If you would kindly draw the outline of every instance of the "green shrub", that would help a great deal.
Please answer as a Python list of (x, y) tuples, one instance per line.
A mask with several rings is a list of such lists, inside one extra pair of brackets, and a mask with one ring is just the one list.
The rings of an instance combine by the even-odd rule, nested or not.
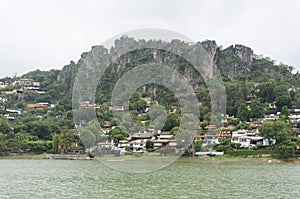
[(286, 159), (295, 157), (295, 148), (294, 146), (282, 145), (278, 145), (280, 146), (276, 146), (275, 151), (275, 157), (282, 159)]
[(147, 151), (150, 152), (154, 152), (156, 150), (152, 148), (148, 148)]
[(25, 147), (31, 151), (38, 152), (45, 152), (49, 150), (52, 150), (52, 141), (45, 141), (39, 140), (37, 141), (29, 141), (25, 142)]
[(131, 151), (129, 146), (125, 146), (125, 151)]
[(271, 154), (271, 151), (269, 150), (235, 150), (233, 151), (229, 151), (226, 153), (232, 156), (243, 156), (258, 155), (267, 154)]
[(49, 154), (55, 154), (53, 150), (47, 150), (46, 153)]

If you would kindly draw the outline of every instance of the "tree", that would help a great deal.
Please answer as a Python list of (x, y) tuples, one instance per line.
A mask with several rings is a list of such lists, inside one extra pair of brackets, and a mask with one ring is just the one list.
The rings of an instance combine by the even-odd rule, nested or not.
[(209, 92), (207, 87), (203, 85), (200, 85), (198, 88), (197, 92), (197, 96), (200, 101), (201, 101), (203, 106), (205, 107), (203, 111), (200, 110), (201, 115), (204, 115), (209, 111), (205, 109), (209, 109), (211, 105), (211, 100), (209, 94), (208, 94)]
[(68, 153), (68, 151), (73, 143), (76, 141), (76, 134), (75, 130), (71, 129), (67, 129), (63, 131), (59, 136), (59, 143), (64, 153)]
[(99, 117), (101, 121), (102, 122), (111, 120), (109, 119), (112, 118), (112, 111), (108, 109), (110, 108), (108, 106), (105, 102), (97, 112), (98, 119)]
[(200, 119), (202, 122), (204, 119), (204, 115), (206, 115), (209, 111), (210, 113), (210, 111), (209, 107), (203, 105), (199, 105)]
[(23, 102), (19, 102), (16, 106), (18, 107), (16, 108), (23, 109), (26, 107), (26, 103), (22, 101)]
[(48, 150), (51, 150), (52, 146), (52, 141), (48, 141), (38, 140), (36, 141), (27, 141), (25, 142), (26, 146), (26, 149), (28, 149), (35, 152), (44, 152)]
[(268, 139), (269, 144), (272, 145), (272, 140), (276, 140), (276, 145), (278, 145), (287, 141), (288, 141), (291, 135), (291, 129), (289, 125), (283, 121), (281, 120), (277, 120), (271, 123), (266, 123), (261, 126), (259, 130), (261, 135), (262, 136), (267, 139)]
[(244, 103), (241, 103), (238, 108), (237, 117), (239, 118), (244, 122), (249, 121), (250, 117), (251, 119), (251, 114), (247, 107)]
[(198, 118), (193, 115), (195, 114), (190, 113), (188, 114), (183, 114), (182, 118), (181, 116), (180, 127), (187, 130), (191, 130), (195, 129), (198, 124), (199, 124), (199, 120)]
[(280, 117), (284, 120), (287, 119), (290, 113), (289, 108), (287, 106), (283, 106), (281, 109)]
[(290, 107), (291, 105), (291, 99), (289, 95), (284, 95), (276, 97), (275, 101), (278, 112), (279, 111), (281, 110), (283, 106), (285, 106)]
[(96, 142), (96, 138), (95, 136), (91, 131), (87, 129), (83, 129), (80, 134), (80, 137), (81, 141), (85, 147), (89, 149), (89, 152), (94, 145), (95, 147)]
[(173, 128), (180, 125), (180, 115), (176, 114), (168, 114), (166, 120), (166, 122), (162, 130), (165, 131), (169, 131)]
[(291, 145), (286, 145), (282, 144), (275, 147), (275, 154), (278, 158), (282, 159), (286, 159), (295, 157), (295, 146)]
[(153, 141), (149, 139), (146, 141), (146, 149), (148, 150), (149, 149), (153, 149), (153, 145), (154, 147), (153, 142)]
[(270, 146), (271, 146), (271, 142), (272, 144), (271, 140), (275, 138), (276, 134), (276, 132), (274, 132), (274, 123), (264, 123), (259, 129), (260, 135), (267, 139)]
[(192, 134), (194, 133), (190, 131), (185, 129), (179, 128), (176, 134), (175, 138), (177, 145), (178, 148), (181, 148), (188, 149), (194, 140), (195, 134)]
[(178, 133), (179, 127), (177, 126), (173, 128), (172, 128), (170, 132), (171, 135), (176, 135), (177, 131)]
[(38, 136), (39, 139), (44, 140), (49, 140), (52, 138), (52, 134), (55, 133), (59, 133), (60, 131), (60, 129), (57, 125), (50, 121), (36, 120), (38, 121), (33, 121), (28, 124), (28, 129), (30, 129), (31, 134), (34, 135)]
[(162, 129), (165, 123), (167, 116), (167, 114), (165, 110), (165, 107), (157, 104), (153, 105), (152, 105), (150, 110), (149, 113), (150, 118), (154, 126), (155, 131), (157, 132), (157, 131)]
[(138, 112), (142, 112), (146, 109), (147, 105), (147, 102), (145, 100), (141, 99), (142, 95), (142, 94), (138, 92), (134, 92), (136, 93), (133, 93), (130, 99), (129, 108), (131, 110), (137, 110)]
[(195, 144), (194, 145), (195, 151), (200, 151), (201, 148), (203, 143), (202, 139), (195, 139), (194, 142)]
[(11, 130), (11, 129), (10, 125), (6, 119), (2, 118), (0, 118), (0, 132), (4, 133), (5, 134), (9, 133)]
[(0, 156), (8, 154), (7, 153), (7, 141), (4, 134), (2, 133), (0, 133)]
[(115, 141), (113, 142), (117, 143), (121, 140), (123, 140), (127, 139), (128, 135), (129, 136), (127, 132), (121, 127), (118, 126), (116, 127), (110, 131), (109, 135), (109, 139)]
[(275, 100), (274, 91), (274, 83), (270, 82), (264, 84), (260, 84), (258, 87), (258, 88), (260, 92), (257, 93), (257, 95), (259, 98), (263, 99), (263, 102), (271, 103), (272, 102)]
[(232, 82), (227, 82), (225, 83), (226, 91), (227, 103), (226, 112), (230, 115), (236, 115), (237, 113), (238, 105), (244, 101), (245, 101), (247, 95), (248, 94), (244, 92), (243, 85), (242, 86), (241, 82), (235, 81), (230, 81)]
[(285, 106), (290, 107), (291, 105), (291, 97), (288, 92), (289, 85), (285, 82), (284, 81), (280, 81), (280, 83), (276, 86), (274, 90), (276, 106), (277, 107), (277, 111), (281, 111), (282, 107)]
[(254, 118), (263, 118), (264, 116), (264, 109), (263, 105), (260, 101), (256, 100), (252, 100), (254, 101), (251, 101), (250, 107), (251, 111), (251, 117)]
[(53, 145), (52, 143), (52, 149), (54, 154), (57, 154), (59, 149), (59, 135), (55, 133), (55, 135), (54, 133), (52, 137), (52, 141)]
[(17, 125), (15, 126), (14, 127), (14, 133), (24, 132), (28, 132), (28, 126), (21, 122)]
[[(295, 143), (291, 141), (292, 131), (290, 125), (281, 120), (278, 120), (271, 123), (266, 123), (259, 129), (262, 136), (268, 139), (270, 144), (272, 144), (271, 147), (273, 150), (273, 154), (274, 156), (279, 158), (284, 159), (290, 158), (295, 156)], [(271, 143), (272, 140), (276, 140), (276, 143), (274, 144)]]
[(216, 150), (221, 152), (225, 152), (225, 153), (231, 150), (232, 150), (231, 138), (220, 138), (218, 139), (219, 143), (215, 148)]
[(91, 131), (95, 136), (96, 137), (96, 141), (97, 143), (102, 141), (106, 141), (107, 138), (104, 135), (101, 131), (100, 128), (100, 126), (97, 126), (98, 123), (94, 121), (95, 122), (93, 122), (88, 126), (85, 128)]

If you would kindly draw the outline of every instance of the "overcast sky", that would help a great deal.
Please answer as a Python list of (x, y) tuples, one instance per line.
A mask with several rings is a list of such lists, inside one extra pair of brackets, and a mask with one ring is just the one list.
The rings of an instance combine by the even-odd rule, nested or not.
[(11, 76), (16, 73), (20, 75), (35, 69), (48, 70), (53, 68), (60, 69), (71, 60), (78, 61), (81, 53), (90, 50), (91, 46), (98, 45), (118, 34), (140, 28), (162, 28), (172, 30), (185, 35), (195, 41), (202, 41), (206, 39), (216, 40), (217, 44), (226, 47), (233, 44), (241, 44), (251, 47), (256, 54), (260, 54), (293, 66), (300, 70), (300, 1), (294, 0), (255, 0), (197, 0), (193, 1), (187, 0), (182, 1), (176, 0), (122, 0), (116, 1), (84, 0), (80, 1), (72, 0), (50, 0), (46, 1), (34, 0), (19, 1), (13, 0), (0, 1), (0, 62), (1, 68), (0, 77)]

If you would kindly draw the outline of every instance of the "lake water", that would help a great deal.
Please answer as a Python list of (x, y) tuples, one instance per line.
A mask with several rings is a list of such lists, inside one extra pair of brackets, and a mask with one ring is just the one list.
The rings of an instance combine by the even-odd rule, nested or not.
[(189, 162), (178, 161), (163, 169), (153, 172), (141, 174), (134, 174), (121, 172), (108, 168), (98, 161), (79, 161), (57, 160), (0, 160), (0, 198), (294, 198), (300, 198), (300, 164), (286, 163), (274, 163), (268, 164), (264, 162), (209, 162), (195, 161)]

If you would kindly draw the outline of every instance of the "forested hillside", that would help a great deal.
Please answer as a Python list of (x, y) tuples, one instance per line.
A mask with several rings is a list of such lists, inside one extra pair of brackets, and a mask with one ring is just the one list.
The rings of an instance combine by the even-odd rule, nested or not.
[[(213, 41), (207, 41), (189, 44), (174, 39), (171, 43), (159, 41), (147, 41), (154, 47), (135, 51), (119, 56), (125, 46), (129, 45), (133, 47), (143, 45), (146, 41), (125, 37), (121, 37), (110, 50), (100, 46), (96, 46), (92, 48), (100, 53), (99, 59), (114, 60), (105, 72), (98, 85), (94, 105), (97, 116), (102, 128), (108, 120), (110, 128), (118, 124), (113, 117), (110, 107), (111, 94), (117, 81), (128, 71), (139, 65), (151, 62), (170, 66), (186, 77), (196, 93), (199, 103), (201, 131), (209, 124), (211, 113), (211, 107), (210, 96), (204, 80), (211, 78), (220, 71), (225, 86), (227, 101), (226, 113), (230, 116), (238, 117), (243, 122), (255, 121), (268, 115), (300, 107), (300, 82), (299, 73), (293, 73), (293, 67), (275, 61), (270, 58), (257, 55), (248, 47), (241, 45), (235, 45), (224, 49)], [(78, 70), (86, 58), (87, 53), (83, 53), (80, 60), (76, 63), (72, 61), (60, 70), (42, 71), (38, 70), (30, 72), (20, 77), (8, 77), (0, 79), (1, 84), (0, 91), (1, 116), (0, 120), (0, 151), (28, 149), (40, 151), (64, 149), (68, 150), (78, 137), (75, 129), (72, 112), (72, 98), (73, 86)], [(135, 124), (128, 124), (124, 123), (121, 125), (143, 126), (147, 129), (154, 126), (147, 111), (150, 106), (157, 103), (166, 107), (167, 117), (163, 131), (175, 131), (180, 122), (180, 112), (178, 101), (172, 92), (163, 86), (152, 84), (140, 87), (131, 98), (129, 106), (131, 114)], [(179, 49), (183, 52), (191, 51), (196, 52), (200, 47), (205, 49), (211, 57), (212, 63), (203, 69), (205, 76), (201, 76), (188, 61), (165, 50), (156, 50), (160, 46)], [(103, 140), (104, 135), (99, 132), (94, 132), (97, 142)], [(85, 76), (96, 71), (87, 68)], [(54, 142), (61, 147), (53, 147)], [(85, 102), (87, 106), (94, 102)]]

